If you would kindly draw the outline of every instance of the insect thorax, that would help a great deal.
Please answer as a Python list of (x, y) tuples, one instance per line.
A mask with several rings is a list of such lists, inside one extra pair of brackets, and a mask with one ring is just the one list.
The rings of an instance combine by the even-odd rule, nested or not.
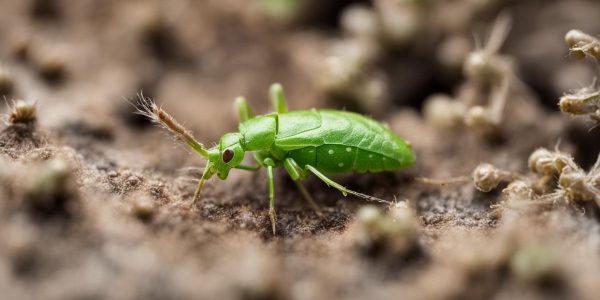
[(272, 114), (255, 117), (244, 122), (239, 125), (239, 131), (243, 138), (243, 146), (246, 151), (251, 151), (268, 150), (274, 142), (277, 131), (277, 115)]

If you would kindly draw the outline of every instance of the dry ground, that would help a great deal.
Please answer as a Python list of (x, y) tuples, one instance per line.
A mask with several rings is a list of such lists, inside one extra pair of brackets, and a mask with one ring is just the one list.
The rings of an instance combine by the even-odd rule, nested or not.
[[(176, 144), (160, 130), (135, 115), (126, 100), (143, 90), (192, 130), (198, 139), (208, 144), (236, 128), (233, 98), (244, 94), (258, 113), (268, 112), (267, 89), (271, 82), (283, 82), (291, 109), (332, 106), (319, 90), (314, 71), (329, 44), (341, 34), (331, 19), (284, 27), (265, 20), (257, 6), (240, 0), (212, 1), (4, 1), (0, 2), (0, 61), (10, 72), (15, 85), (7, 98), (38, 101), (38, 124), (6, 126), (0, 135), (0, 287), (4, 299), (398, 299), (515, 299), (595, 299), (600, 292), (600, 229), (597, 208), (592, 205), (523, 212), (502, 206), (502, 192), (480, 193), (468, 183), (444, 187), (428, 186), (413, 180), (420, 176), (439, 178), (468, 175), (482, 160), (515, 172), (527, 172), (527, 156), (539, 146), (553, 148), (556, 142), (586, 168), (592, 165), (600, 151), (599, 129), (589, 131), (589, 123), (559, 114), (555, 106), (558, 96), (569, 89), (587, 85), (598, 71), (592, 63), (571, 61), (561, 38), (568, 29), (578, 28), (599, 34), (596, 1), (505, 1), (516, 22), (505, 49), (519, 64), (519, 74), (532, 92), (514, 99), (501, 140), (490, 142), (470, 132), (442, 133), (424, 122), (419, 108), (425, 96), (435, 92), (451, 92), (462, 78), (440, 78), (425, 54), (399, 52), (381, 64), (402, 69), (406, 61), (418, 61), (409, 66), (427, 73), (415, 88), (391, 75), (395, 93), (377, 117), (413, 144), (418, 159), (415, 167), (398, 172), (341, 176), (338, 181), (351, 188), (377, 197), (407, 199), (421, 223), (414, 251), (400, 255), (386, 254), (386, 248), (367, 253), (358, 249), (356, 212), (366, 204), (362, 199), (346, 198), (313, 178), (306, 184), (325, 213), (321, 219), (303, 202), (290, 179), (282, 172), (277, 173), (278, 234), (270, 234), (265, 172), (233, 171), (227, 181), (210, 180), (197, 207), (188, 209), (198, 171), (187, 168), (203, 166), (204, 161)], [(543, 269), (541, 277), (523, 275), (513, 265), (524, 253), (526, 270)], [(474, 30), (485, 29), (491, 18), (483, 18)], [(402, 91), (410, 91), (414, 98), (405, 102)]]

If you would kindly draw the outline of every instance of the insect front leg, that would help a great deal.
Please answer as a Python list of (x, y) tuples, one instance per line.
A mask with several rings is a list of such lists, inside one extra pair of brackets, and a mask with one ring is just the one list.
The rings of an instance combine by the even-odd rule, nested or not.
[(273, 168), (275, 165), (274, 161), (270, 158), (266, 158), (263, 163), (266, 165), (268, 181), (269, 191), (269, 214), (271, 222), (273, 234), (276, 234), (276, 222), (277, 220), (275, 208), (275, 200), (274, 179)]
[(292, 178), (303, 197), (319, 217), (323, 217), (323, 213), (316, 203), (313, 198), (308, 191), (300, 181), (306, 177), (306, 172), (302, 168), (298, 166), (294, 159), (288, 157), (284, 162), (284, 166), (291, 178)]
[(201, 193), (205, 182), (212, 177), (213, 173), (214, 174), (210, 165), (207, 165), (205, 168), (201, 178), (198, 186), (195, 192), (193, 200), (192, 207), (195, 207), (201, 197)]
[(287, 106), (282, 85), (278, 83), (275, 83), (271, 85), (270, 90), (270, 96), (271, 100), (276, 112), (279, 114), (286, 113), (287, 111)]

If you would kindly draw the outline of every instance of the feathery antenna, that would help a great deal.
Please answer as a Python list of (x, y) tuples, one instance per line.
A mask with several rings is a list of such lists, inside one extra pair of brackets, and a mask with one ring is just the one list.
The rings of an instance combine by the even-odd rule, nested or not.
[(137, 109), (136, 113), (146, 117), (155, 123), (169, 131), (174, 137), (186, 144), (199, 154), (205, 157), (208, 157), (208, 153), (203, 144), (197, 141), (193, 136), (189, 130), (188, 130), (179, 123), (169, 114), (161, 108), (156, 105), (156, 103), (149, 98), (145, 97), (140, 92), (135, 103), (130, 103)]

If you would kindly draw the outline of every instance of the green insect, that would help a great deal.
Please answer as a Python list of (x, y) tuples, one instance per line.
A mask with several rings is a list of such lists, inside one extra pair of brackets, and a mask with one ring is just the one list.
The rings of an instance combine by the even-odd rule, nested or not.
[[(297, 185), (303, 197), (319, 215), (320, 211), (301, 181), (312, 173), (328, 185), (340, 191), (344, 195), (351, 194), (371, 200), (383, 200), (350, 190), (328, 178), (327, 175), (331, 175), (352, 172), (376, 172), (396, 170), (413, 165), (415, 158), (410, 145), (385, 126), (369, 118), (356, 113), (334, 110), (309, 110), (288, 112), (282, 86), (274, 83), (270, 90), (271, 98), (275, 109), (274, 113), (255, 116), (246, 99), (241, 97), (235, 101), (241, 123), (238, 132), (223, 135), (218, 146), (208, 149), (194, 138), (189, 131), (175, 121), (172, 117), (150, 100), (141, 96), (136, 106), (140, 113), (148, 117), (168, 130), (197, 153), (208, 160), (194, 197), (194, 204), (198, 201), (205, 181), (216, 175), (224, 181), (232, 168), (254, 171), (264, 167), (267, 172), (269, 192), (269, 213), (274, 234), (276, 230), (275, 195), (273, 168), (283, 167)], [(253, 152), (257, 165), (251, 166), (241, 164), (247, 151)]]

